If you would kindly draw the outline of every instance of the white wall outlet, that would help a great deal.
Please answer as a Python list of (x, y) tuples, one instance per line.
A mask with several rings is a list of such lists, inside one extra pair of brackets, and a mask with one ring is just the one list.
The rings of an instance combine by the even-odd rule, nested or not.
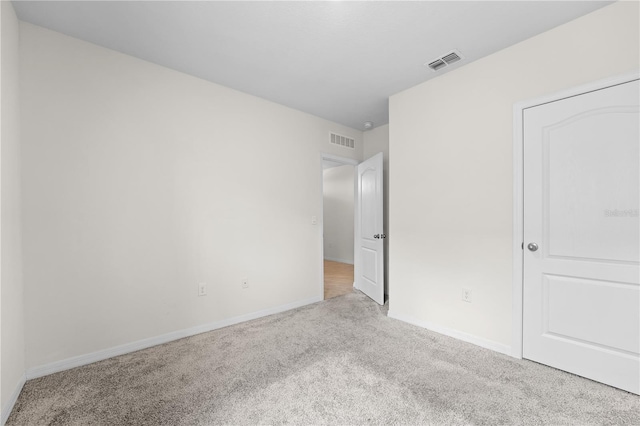
[(316, 217), (315, 215), (311, 217), (311, 224), (313, 225), (317, 225), (317, 215)]
[(466, 302), (471, 303), (472, 301), (472, 290), (468, 288), (464, 288), (463, 286), (462, 291), (462, 300)]
[(199, 283), (198, 288), (198, 296), (203, 296), (207, 295), (206, 283)]
[(241, 285), (243, 289), (245, 289), (249, 287), (248, 278), (242, 278), (241, 281)]

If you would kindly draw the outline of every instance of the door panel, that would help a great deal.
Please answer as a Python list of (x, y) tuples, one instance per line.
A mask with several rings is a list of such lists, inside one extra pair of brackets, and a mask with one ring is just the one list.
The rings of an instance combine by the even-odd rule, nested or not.
[(380, 304), (384, 304), (384, 261), (383, 232), (383, 154), (379, 153), (358, 165), (357, 172), (356, 217), (355, 243), (354, 286)]
[(362, 206), (360, 210), (360, 218), (363, 238), (373, 241), (373, 237), (376, 233), (378, 221), (376, 207), (376, 170), (368, 167), (360, 176), (360, 188), (359, 195), (361, 200)]
[[(619, 185), (618, 182), (628, 182), (637, 178), (639, 152), (637, 120), (632, 119), (637, 113), (637, 107), (617, 107), (601, 108), (571, 117), (544, 129), (543, 146), (545, 161), (545, 232), (548, 242), (548, 256), (609, 261), (639, 262), (639, 221), (634, 219), (633, 206), (638, 206), (639, 193), (631, 186)], [(623, 138), (611, 137), (611, 129), (615, 129), (618, 134), (629, 135)], [(611, 220), (616, 212), (621, 215), (619, 220)], [(580, 232), (586, 229), (590, 232)]]
[[(524, 115), (524, 227), (523, 356), (527, 358), (636, 393), (640, 393), (640, 219), (640, 152), (639, 87), (637, 80), (526, 109)], [(539, 250), (528, 250), (528, 243), (537, 243)]]
[(362, 251), (362, 260), (363, 264), (362, 273), (362, 278), (367, 281), (371, 283), (376, 283), (378, 279), (377, 274), (377, 259), (378, 255), (376, 251), (363, 246)]
[[(632, 312), (636, 309), (640, 293), (637, 286), (621, 283), (543, 274), (543, 293), (543, 332), (568, 339), (617, 351), (632, 353), (637, 350), (639, 344), (640, 328), (637, 322), (628, 324), (627, 312)], [(595, 311), (607, 315), (594, 315)]]

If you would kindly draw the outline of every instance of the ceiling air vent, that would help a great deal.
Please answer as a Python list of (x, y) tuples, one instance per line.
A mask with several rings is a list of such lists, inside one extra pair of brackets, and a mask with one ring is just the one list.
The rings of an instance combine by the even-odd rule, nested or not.
[(355, 147), (355, 143), (354, 139), (344, 136), (333, 133), (330, 133), (330, 143), (336, 145), (341, 146), (347, 148), (354, 149)]
[(462, 59), (461, 58), (456, 52), (452, 52), (442, 57), (442, 60), (448, 64), (449, 65), (458, 61)]
[(429, 67), (435, 71), (448, 65), (442, 60), (440, 59), (437, 60), (432, 62), (428, 64)]
[(456, 50), (455, 50), (446, 54), (439, 58), (432, 60), (425, 64), (434, 71), (437, 71), (447, 66), (459, 61), (463, 58), (461, 54)]

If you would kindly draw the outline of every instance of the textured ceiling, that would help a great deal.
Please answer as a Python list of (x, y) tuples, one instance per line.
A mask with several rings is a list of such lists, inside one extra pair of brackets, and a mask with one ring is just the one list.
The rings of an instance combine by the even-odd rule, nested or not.
[[(106, 2), (88, 1), (13, 1), (19, 19), (38, 25), (257, 96), (358, 129), (368, 120), (380, 125), (388, 122), (388, 97), (396, 93), (590, 12), (612, 2), (582, 1), (527, 1), (493, 2), (485, 1), (339, 2), (210, 2), (166, 1), (158, 2), (110, 1)], [(459, 50), (466, 59), (435, 74), (422, 64), (453, 49)]]

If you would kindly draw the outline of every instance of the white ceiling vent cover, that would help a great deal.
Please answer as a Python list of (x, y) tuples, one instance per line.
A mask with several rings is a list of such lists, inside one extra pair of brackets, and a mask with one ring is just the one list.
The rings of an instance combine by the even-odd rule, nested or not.
[(463, 59), (463, 57), (458, 50), (454, 50), (438, 58), (433, 60), (426, 63), (425, 65), (429, 67), (434, 72), (439, 70)]
[(330, 143), (336, 145), (341, 146), (347, 148), (354, 149), (355, 147), (355, 142), (353, 138), (345, 137), (347, 136), (339, 135), (334, 133), (330, 133)]

